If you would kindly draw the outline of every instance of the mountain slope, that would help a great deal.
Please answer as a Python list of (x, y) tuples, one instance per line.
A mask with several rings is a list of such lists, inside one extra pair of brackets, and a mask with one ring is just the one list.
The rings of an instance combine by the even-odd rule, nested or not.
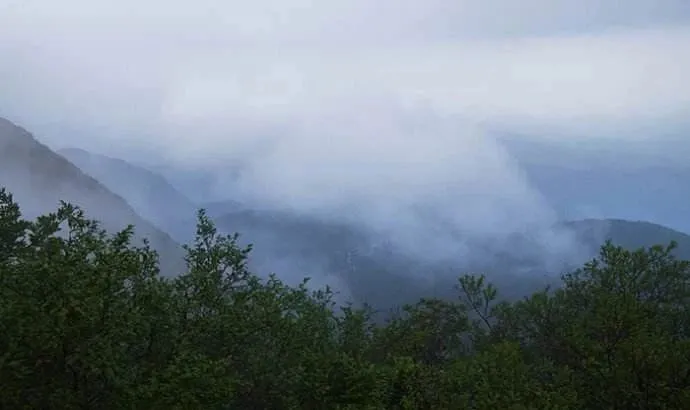
[(316, 284), (328, 284), (344, 294), (345, 298), (357, 302), (365, 301), (377, 308), (384, 309), (414, 300), (419, 294), (419, 282), (429, 283), (428, 279), (415, 275), (422, 275), (426, 272), (417, 261), (393, 252), (378, 238), (374, 238), (366, 232), (351, 226), (321, 220), (287, 211), (249, 210), (245, 209), (225, 213), (214, 218), (219, 230), (228, 233), (238, 232), (242, 243), (256, 245), (250, 257), (250, 268), (262, 275), (273, 272), (289, 282), (299, 282), (304, 276), (311, 277)]
[(456, 297), (454, 286), (459, 275), (469, 272), (486, 272), (493, 281), (502, 282), (511, 277), (519, 277), (525, 283), (526, 289), (534, 290), (544, 283), (544, 262), (549, 256), (537, 260), (529, 255), (538, 255), (530, 246), (530, 238), (507, 239), (515, 249), (526, 249), (530, 251), (528, 256), (520, 252), (510, 252), (492, 248), (491, 244), (469, 238), (457, 247), (470, 246), (474, 258), (470, 261), (459, 255), (443, 261), (415, 257), (396, 247), (390, 239), (371, 233), (363, 227), (357, 227), (283, 211), (237, 210), (215, 218), (218, 228), (226, 232), (240, 232), (242, 241), (256, 245), (250, 261), (261, 274), (274, 271), (283, 277), (324, 276), (334, 279), (335, 283), (345, 285), (350, 296), (357, 302), (365, 301), (376, 308), (384, 309), (413, 301), (423, 296)]
[[(520, 165), (529, 181), (565, 219), (606, 218), (617, 218), (650, 221), (684, 231), (690, 231), (690, 221), (687, 204), (690, 200), (690, 190), (687, 185), (690, 174), (690, 167), (684, 159), (690, 155), (690, 143), (680, 139), (661, 143), (656, 138), (642, 141), (627, 141), (622, 143), (617, 139), (579, 144), (574, 142), (538, 140), (521, 136), (501, 138), (500, 142)], [(674, 147), (670, 153), (668, 147)]]
[(152, 247), (161, 254), (161, 269), (164, 274), (177, 274), (183, 266), (183, 250), (171, 237), (138, 215), (123, 198), (113, 193), (95, 179), (82, 172), (79, 168), (38, 141), (26, 130), (5, 119), (0, 118), (0, 186), (6, 187), (14, 196), (26, 217), (33, 217), (56, 210), (61, 199), (79, 206), (86, 211), (88, 217), (101, 221), (103, 228), (111, 231), (120, 230), (128, 224), (135, 225), (137, 238), (145, 237), (149, 239)]
[(618, 219), (586, 219), (584, 220), (567, 222), (563, 224), (576, 230), (581, 239), (594, 247), (601, 239), (610, 240), (616, 245), (632, 250), (642, 247), (649, 247), (655, 245), (667, 245), (672, 241), (677, 242), (676, 256), (682, 259), (690, 260), (690, 235), (661, 225), (643, 221), (633, 221)]
[[(528, 238), (516, 234), (505, 240), (502, 248), (512, 251), (495, 251), (496, 243), (470, 242), (473, 250), (487, 255), (484, 262), (468, 264), (462, 258), (452, 262), (435, 262), (417, 260), (359, 229), (287, 212), (246, 210), (231, 211), (215, 219), (219, 228), (227, 232), (239, 232), (244, 241), (257, 245), (252, 256), (255, 268), (262, 272), (275, 271), (282, 277), (295, 277), (325, 275), (338, 278), (356, 301), (366, 301), (380, 308), (412, 301), (422, 296), (456, 297), (454, 286), (459, 275), (468, 272), (484, 272), (504, 293), (503, 297), (516, 298), (531, 293), (547, 283), (555, 283), (560, 274), (579, 265), (548, 268), (540, 258), (548, 259), (548, 249), (538, 247)], [(605, 240), (610, 239), (616, 244), (632, 249), (660, 244), (665, 245), (674, 239), (679, 245), (677, 256), (690, 259), (690, 236), (663, 226), (650, 223), (621, 220), (590, 220), (565, 222), (557, 228), (570, 229), (586, 251), (579, 254), (579, 264), (596, 255)]]
[(95, 178), (112, 191), (125, 199), (134, 209), (138, 214), (172, 235), (177, 241), (186, 242), (191, 239), (194, 233), (196, 206), (191, 200), (177, 190), (161, 175), (123, 160), (92, 153), (76, 148), (67, 148), (56, 151), (87, 174)]

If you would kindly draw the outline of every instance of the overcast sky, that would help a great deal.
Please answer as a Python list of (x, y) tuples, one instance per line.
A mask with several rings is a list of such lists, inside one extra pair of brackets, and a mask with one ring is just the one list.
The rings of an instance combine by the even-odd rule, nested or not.
[[(581, 134), (601, 134), (595, 127), (614, 130), (634, 122), (665, 122), (687, 116), (690, 106), (690, 2), (683, 0), (484, 0), (480, 1), (416, 0), (259, 0), (255, 1), (211, 0), (182, 1), (176, 0), (0, 0), (0, 113), (31, 122), (52, 123), (56, 128), (45, 127), (46, 138), (58, 137), (58, 128), (108, 128), (113, 135), (151, 132), (158, 139), (175, 138), (167, 127), (192, 122), (231, 122), (236, 128), (280, 127), (308, 116), (323, 118), (323, 110), (340, 112), (367, 102), (373, 109), (431, 110), (439, 115), (460, 114), (468, 120), (506, 124), (507, 128), (548, 126)], [(226, 139), (226, 135), (195, 136), (195, 142), (217, 148), (217, 138)]]
[[(311, 207), (387, 195), (377, 215), (391, 215), (392, 206), (421, 196), (440, 197), (456, 187), (465, 202), (464, 225), (507, 226), (537, 210), (543, 215), (550, 215), (505, 153), (485, 133), (486, 128), (531, 133), (540, 138), (655, 138), (655, 130), (668, 130), (687, 121), (690, 109), (690, 0), (316, 0), (192, 0), (0, 0), (0, 114), (22, 123), (54, 146), (75, 145), (102, 152), (153, 147), (160, 153), (188, 162), (242, 160), (248, 163), (243, 186), (254, 195)], [(458, 199), (456, 194), (439, 199), (439, 204)]]

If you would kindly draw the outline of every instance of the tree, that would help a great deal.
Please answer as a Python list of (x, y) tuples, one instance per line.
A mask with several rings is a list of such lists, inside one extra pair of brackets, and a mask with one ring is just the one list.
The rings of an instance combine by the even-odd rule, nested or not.
[(424, 299), (396, 311), (385, 324), (377, 321), (371, 307), (335, 306), (331, 289), (310, 289), (308, 277), (299, 286), (287, 286), (274, 275), (260, 277), (247, 269), (251, 248), (238, 246), (238, 234), (222, 236), (203, 211), (199, 212), (196, 239), (187, 249), (187, 272), (173, 279), (162, 278), (158, 269), (158, 255), (145, 243), (140, 248), (131, 244), (133, 226), (109, 235), (73, 205), (61, 203), (57, 211), (30, 221), (22, 219), (20, 210), (10, 194), (0, 189), (0, 384), (1, 408), (301, 409), (682, 409), (690, 407), (690, 263), (673, 257), (674, 244), (631, 251), (606, 243), (599, 257), (563, 277), (562, 287), (538, 291), (518, 302), (499, 302), (497, 289), (482, 276), (460, 276), (455, 300)]
[(122, 394), (136, 386), (139, 367), (136, 351), (147, 339), (146, 330), (155, 319), (153, 302), (166, 297), (165, 283), (158, 277), (156, 253), (146, 247), (138, 248), (128, 246), (132, 231), (131, 227), (109, 237), (93, 222), (85, 219), (82, 211), (63, 202), (57, 212), (40, 217), (34, 223), (23, 220), (11, 196), (2, 192), (0, 196), (3, 258), (0, 262), (0, 344), (3, 354), (0, 363), (0, 381), (3, 387), (0, 403), (3, 407), (16, 408), (26, 406), (47, 408), (56, 407), (70, 408), (75, 407), (101, 408), (118, 401)]
[(552, 295), (542, 292), (514, 305), (502, 312), (500, 336), (520, 343), (524, 351), (530, 352), (532, 362), (540, 357), (565, 366), (572, 371), (572, 384), (577, 387), (582, 408), (620, 409), (687, 408), (690, 404), (690, 355), (688, 334), (690, 262), (676, 260), (672, 254), (675, 245), (630, 251), (606, 242), (598, 258), (588, 263), (581, 269), (563, 276), (564, 286)]

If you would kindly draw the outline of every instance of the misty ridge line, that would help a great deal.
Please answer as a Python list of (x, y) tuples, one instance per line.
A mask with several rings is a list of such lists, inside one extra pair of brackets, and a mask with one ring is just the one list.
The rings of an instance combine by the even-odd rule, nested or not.
[[(476, 235), (491, 228), (501, 229), (507, 225), (536, 215), (548, 215), (548, 211), (543, 207), (537, 211), (524, 212), (524, 216), (505, 218), (487, 226), (472, 227), (467, 223), (472, 219), (478, 219), (471, 214), (489, 210), (483, 217), (499, 216), (507, 210), (501, 203), (515, 198), (514, 193), (507, 193), (501, 198), (490, 198), (510, 189), (504, 188), (509, 184), (513, 187), (523, 187), (524, 182), (514, 178), (501, 186), (482, 188), (471, 179), (462, 177), (450, 182), (446, 176), (447, 164), (432, 158), (425, 159), (419, 155), (402, 161), (391, 162), (378, 150), (351, 148), (343, 162), (328, 163), (303, 161), (299, 160), (287, 164), (284, 157), (292, 157), (293, 151), (308, 147), (285, 147), (279, 143), (270, 152), (281, 157), (271, 156), (240, 172), (239, 188), (258, 187), (248, 194), (254, 204), (261, 203), (277, 208), (284, 207), (309, 214), (320, 214), (327, 218), (345, 218), (348, 223), (365, 221), (367, 225), (383, 234), (397, 237), (400, 242), (414, 230), (424, 233), (424, 226), (446, 224), (459, 225)], [(466, 175), (498, 170), (502, 165), (499, 158), (492, 158), (492, 152), (475, 150), (471, 153), (484, 154), (484, 158), (474, 160), (475, 165), (482, 161), (490, 164)], [(462, 210), (458, 212), (440, 212), (449, 210), (448, 202), (455, 199), (439, 190), (447, 190), (452, 183), (456, 192), (477, 190), (457, 199)], [(279, 170), (286, 178), (275, 181), (282, 176), (256, 174), (266, 168)], [(355, 208), (355, 220), (347, 220), (349, 216), (338, 211)], [(425, 153), (419, 146), (406, 147), (407, 152)], [(424, 217), (433, 213), (438, 222), (425, 221)], [(358, 163), (350, 164), (350, 158), (358, 155), (362, 157)], [(425, 209), (437, 198), (445, 203), (432, 204), (434, 210)], [(440, 180), (435, 184), (427, 184), (425, 180)], [(463, 212), (472, 216), (460, 220)], [(523, 192), (518, 193), (531, 200), (524, 192), (528, 188), (523, 188)], [(433, 169), (440, 162), (444, 166)], [(411, 244), (410, 248), (417, 248), (416, 244)]]
[[(337, 273), (342, 273), (342, 267), (334, 267), (332, 261), (328, 260), (329, 258), (314, 252), (307, 251), (311, 245), (307, 241), (296, 248), (286, 248), (282, 242), (286, 241), (289, 236), (290, 232), (283, 232), (282, 237), (275, 235), (275, 224), (270, 221), (260, 230), (248, 233), (252, 242), (259, 242), (257, 249), (255, 260), (258, 268), (262, 271), (266, 272), (270, 271), (279, 272), (285, 277), (301, 280), (305, 276), (311, 276), (317, 279), (322, 279), (327, 282), (341, 282), (344, 280)], [(381, 262), (374, 265), (383, 269), (390, 267), (386, 265), (397, 266), (402, 266), (402, 261), (394, 262), (395, 259), (403, 260), (410, 259), (405, 253), (405, 249), (399, 250), (394, 247), (391, 252), (390, 245), (391, 242), (398, 247), (401, 245), (395, 243), (394, 239), (389, 236), (381, 237), (382, 236), (374, 237), (374, 243), (366, 246), (366, 240), (359, 242), (350, 242), (347, 246), (355, 249), (359, 255), (367, 260), (368, 254), (379, 252), (388, 255), (389, 261), (381, 265)], [(424, 276), (428, 274), (427, 270), (433, 268), (433, 264), (438, 260), (427, 259), (415, 270), (402, 271), (393, 274), (400, 278), (407, 276), (428, 282), (431, 278)], [(89, 215), (101, 216), (107, 208), (101, 204), (98, 209), (94, 210), (90, 204), (78, 195), (73, 195), (70, 201), (83, 205)], [(120, 196), (130, 198), (137, 196), (131, 191), (132, 183), (138, 178), (123, 178), (121, 174), (119, 178), (110, 179), (111, 184), (120, 180), (126, 183), (124, 185), (125, 190), (115, 190)], [(172, 230), (174, 224), (185, 218), (190, 218), (194, 215), (190, 213), (186, 215), (173, 215), (174, 221), (158, 221), (158, 225), (165, 229)], [(150, 213), (158, 212), (165, 207), (169, 207), (171, 203), (145, 204), (151, 206)], [(115, 229), (132, 222), (138, 227), (137, 233), (141, 231), (141, 227), (145, 224), (137, 220), (125, 220)], [(315, 224), (307, 218), (306, 223), (306, 227), (315, 226), (321, 230), (323, 225)], [(344, 292), (349, 292), (349, 284), (334, 286)], [(243, 229), (237, 229), (234, 223), (230, 223), (225, 227), (234, 231), (243, 231)], [(296, 218), (283, 215), (277, 219), (287, 221)], [(448, 256), (451, 246), (447, 246), (443, 251)], [(253, 222), (252, 226), (246, 226), (247, 230), (251, 230), (257, 224)], [(367, 287), (366, 283), (354, 284), (359, 287)], [(91, 169), (86, 171), (92, 175), (98, 173)], [(404, 244), (408, 246), (416, 246), (412, 241)], [(365, 234), (364, 238), (368, 237), (371, 242), (371, 233)], [(297, 216), (298, 227), (303, 225), (299, 225), (299, 219), (304, 217)], [(145, 210), (140, 207), (136, 211), (141, 212)], [(412, 260), (418, 259), (417, 255), (413, 255)], [(457, 261), (457, 257), (453, 254), (452, 259)], [(288, 226), (287, 231), (295, 228)], [(371, 280), (366, 278), (359, 278), (362, 280)], [(145, 185), (142, 189), (149, 190)], [(433, 275), (435, 281), (438, 275)], [(380, 247), (388, 243), (387, 247)], [(189, 209), (185, 212), (190, 212), (193, 210)], [(110, 203), (111, 207), (117, 206)], [(431, 231), (426, 231), (429, 236)], [(251, 238), (252, 233), (256, 238)], [(401, 229), (409, 229), (409, 227), (405, 227)], [(365, 248), (361, 250), (363, 243)], [(329, 240), (327, 235), (325, 241)], [(127, 193), (127, 188), (131, 189)], [(44, 154), (48, 155), (47, 150)], [(187, 242), (181, 240), (178, 242)], [(80, 164), (85, 168), (84, 164)]]
[(170, 272), (178, 270), (182, 259), (182, 249), (167, 233), (140, 217), (123, 196), (114, 193), (100, 181), (84, 172), (70, 161), (54, 152), (46, 145), (40, 142), (28, 131), (5, 119), (0, 118), (0, 183), (12, 192), (26, 216), (33, 217), (54, 211), (61, 200), (80, 205), (90, 217), (100, 221), (103, 228), (111, 232), (119, 230), (130, 224), (137, 226), (135, 241), (141, 241), (145, 236), (161, 256), (161, 268)]
[[(663, 123), (677, 124), (688, 90), (684, 74), (690, 60), (681, 45), (688, 37), (688, 27), (676, 25), (686, 14), (678, 3), (651, 6), (635, 1), (622, 8), (595, 3), (535, 1), (529, 14), (504, 1), (449, 6), (438, 1), (413, 1), (403, 8), (393, 3), (339, 2), (305, 8), (303, 4), (264, 2), (243, 5), (202, 0), (194, 5), (133, 4), (128, 0), (108, 7), (75, 0), (57, 7), (46, 4), (11, 8), (1, 18), (0, 71), (9, 79), (0, 99), (0, 110), (28, 124), (54, 147), (73, 146), (128, 160), (164, 174), (195, 206), (165, 189), (170, 198), (165, 205), (134, 184), (142, 181), (97, 163), (88, 172), (128, 201), (142, 217), (181, 242), (193, 232), (192, 210), (205, 202), (231, 200), (260, 213), (294, 213), (316, 220), (312, 224), (345, 224), (368, 232), (360, 254), (371, 253), (369, 248), (383, 249), (431, 264), (463, 263), (484, 265), (497, 252), (512, 260), (539, 259), (540, 269), (551, 271), (589, 255), (589, 245), (560, 221), (587, 217), (643, 219), (682, 229), (682, 206), (648, 204), (632, 210), (635, 191), (617, 203), (603, 208), (599, 202), (616, 202), (605, 192), (617, 183), (602, 184), (575, 201), (566, 175), (555, 182), (547, 180), (553, 169), (527, 168), (483, 127), (528, 133), (540, 140), (590, 143), (598, 138), (640, 138), (639, 125), (655, 130)], [(270, 228), (245, 234), (273, 242)], [(36, 28), (36, 22), (48, 19), (45, 29), (61, 31), (59, 37)], [(553, 155), (561, 169), (571, 165), (571, 158)], [(513, 10), (506, 18), (496, 19), (495, 10)], [(682, 197), (665, 204), (682, 204)]]
[[(269, 150), (233, 169), (232, 178), (219, 186), (233, 200), (208, 204), (216, 208), (212, 215), (222, 233), (240, 232), (242, 241), (256, 245), (250, 261), (256, 272), (276, 272), (289, 283), (297, 283), (309, 275), (317, 285), (329, 285), (341, 291), (344, 299), (386, 300), (391, 281), (399, 282), (397, 292), (414, 298), (409, 289), (426, 289), (431, 292), (446, 288), (461, 270), (489, 272), (507, 280), (554, 281), (559, 273), (586, 260), (604, 240), (610, 228), (608, 221), (587, 225), (587, 240), (582, 240), (581, 225), (563, 223), (531, 183), (503, 143), (470, 127), (458, 127), (453, 122), (435, 122), (436, 116), (409, 118), (402, 124), (385, 118), (372, 128), (369, 120), (345, 121), (346, 116), (338, 116), (339, 139), (326, 141), (332, 146), (344, 148), (334, 170), (328, 171), (330, 162), (316, 158), (302, 164), (298, 152), (309, 148), (308, 144), (293, 146), (277, 138)], [(196, 210), (205, 205), (186, 196), (161, 174), (123, 160), (78, 149), (63, 149), (56, 151), (125, 201), (143, 220), (174, 238), (176, 244), (188, 243), (194, 231)], [(372, 144), (363, 138), (348, 146), (342, 145), (348, 135), (367, 135), (384, 131), (401, 145)], [(317, 133), (323, 126), (304, 126), (302, 140), (324, 147)], [(440, 136), (435, 144), (426, 141), (428, 135)], [(276, 187), (276, 192), (263, 193), (266, 187)], [(360, 157), (353, 171), (351, 159)], [(167, 162), (174, 169), (174, 159)]]

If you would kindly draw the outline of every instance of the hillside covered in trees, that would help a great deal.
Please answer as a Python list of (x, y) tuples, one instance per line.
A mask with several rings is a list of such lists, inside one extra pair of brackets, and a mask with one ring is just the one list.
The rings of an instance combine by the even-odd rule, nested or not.
[(458, 277), (455, 301), (424, 299), (390, 313), (387, 323), (374, 324), (371, 310), (335, 305), (330, 289), (311, 291), (304, 285), (291, 288), (274, 277), (263, 279), (248, 270), (246, 263), (251, 249), (239, 247), (236, 236), (220, 236), (205, 212), (199, 212), (197, 237), (186, 249), (187, 273), (172, 278), (159, 275), (157, 254), (149, 248), (131, 245), (132, 227), (109, 235), (77, 208), (65, 203), (55, 212), (30, 221), (23, 218), (11, 195), (2, 189), (0, 199), (0, 408), (182, 409), (690, 409), (690, 262), (674, 257), (673, 244), (632, 251), (606, 243), (598, 258), (563, 276), (562, 286), (538, 292), (518, 302), (502, 302), (501, 291), (478, 276)]

